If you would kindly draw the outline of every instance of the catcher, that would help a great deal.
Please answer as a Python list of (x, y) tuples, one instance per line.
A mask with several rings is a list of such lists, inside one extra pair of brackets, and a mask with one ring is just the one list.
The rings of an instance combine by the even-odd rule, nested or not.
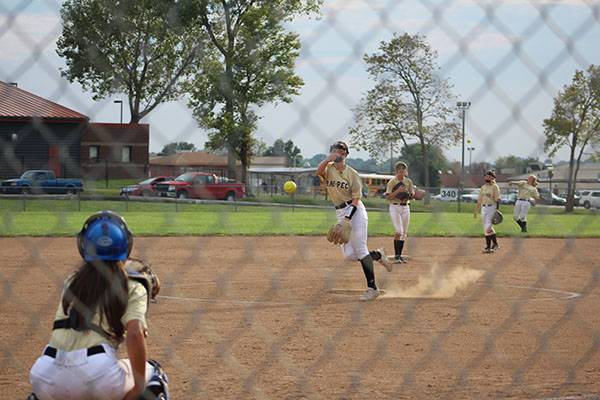
[(375, 283), (373, 260), (379, 261), (388, 271), (392, 271), (392, 263), (388, 260), (384, 248), (369, 252), (367, 245), (367, 237), (368, 219), (366, 209), (361, 201), (362, 187), (360, 179), (356, 171), (345, 164), (345, 160), (349, 153), (347, 142), (337, 141), (330, 148), (330, 155), (317, 166), (317, 174), (326, 185), (328, 193), (335, 207), (338, 223), (331, 228), (327, 237), (329, 241), (335, 244), (340, 244), (344, 257), (349, 260), (360, 261), (367, 283), (367, 288), (364, 294), (359, 300), (364, 301), (374, 300), (381, 293)]
[(481, 217), (485, 234), (486, 246), (483, 251), (483, 253), (491, 253), (499, 250), (495, 231), (493, 225), (494, 216), (497, 223), (502, 221), (502, 216), (498, 210), (499, 203), (501, 199), (499, 188), (495, 181), (496, 175), (493, 170), (489, 170), (484, 174), (485, 184), (481, 186), (478, 199), (474, 213), (474, 217), (476, 220), (479, 209), (481, 208)]
[[(158, 293), (160, 283), (150, 267), (139, 260), (127, 261), (133, 246), (133, 236), (122, 217), (111, 211), (103, 211), (92, 215), (84, 224), (77, 238), (78, 249), (85, 263), (66, 279), (49, 343), (31, 369), (30, 376), (33, 391), (28, 399), (52, 400), (61, 399), (100, 399), (131, 400), (140, 398), (169, 400), (168, 380), (159, 363), (146, 357), (145, 339), (147, 335), (146, 316), (150, 299)], [(118, 360), (116, 354), (118, 346), (125, 343), (129, 358)], [(126, 265), (136, 270), (127, 271)]]
[(405, 259), (402, 257), (402, 253), (407, 234), (410, 218), (410, 201), (414, 194), (414, 186), (412, 180), (407, 177), (407, 166), (405, 162), (400, 161), (395, 164), (396, 176), (388, 182), (385, 197), (390, 202), (389, 211), (392, 222), (395, 230), (394, 239), (394, 249), (395, 251), (394, 264), (406, 263)]

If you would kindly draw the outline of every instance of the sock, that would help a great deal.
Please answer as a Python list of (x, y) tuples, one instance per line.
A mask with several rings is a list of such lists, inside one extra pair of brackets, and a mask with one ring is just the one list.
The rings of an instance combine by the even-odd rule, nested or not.
[(518, 225), (522, 228), (523, 221), (519, 220), (521, 219), (517, 219), (515, 220)]
[(377, 286), (375, 284), (374, 269), (373, 264), (373, 260), (370, 255), (366, 255), (363, 259), (360, 260), (367, 283), (367, 286), (374, 289), (377, 289)]
[(403, 248), (405, 240), (396, 240), (394, 241), (395, 257), (398, 257), (402, 255)]
[(522, 229), (525, 230), (526, 228), (527, 221), (522, 221)]
[(493, 241), (494, 245), (498, 245), (497, 244), (496, 234), (494, 234), (490, 236), (492, 241)]
[(491, 236), (485, 236), (486, 242), (486, 248), (490, 248), (491, 246)]
[[(381, 253), (378, 251), (370, 251), (369, 254), (371, 257), (373, 261), (377, 261), (381, 259), (382, 257)], [(362, 263), (362, 260), (361, 261)]]

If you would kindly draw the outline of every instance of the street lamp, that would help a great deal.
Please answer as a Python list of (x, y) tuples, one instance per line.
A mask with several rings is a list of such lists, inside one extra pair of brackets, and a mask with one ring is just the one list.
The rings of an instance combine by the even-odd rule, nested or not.
[(464, 184), (464, 162), (465, 140), (465, 112), (470, 106), (472, 102), (457, 102), (457, 108), (462, 110), (462, 149), (461, 172), (461, 177), (459, 185), (458, 209), (459, 214), (461, 210), (461, 205), (462, 195)]
[(476, 150), (475, 149), (474, 147), (468, 147), (467, 149), (469, 152), (469, 172), (472, 173), (472, 168), (471, 163), (472, 165), (471, 159), (472, 161), (471, 155), (472, 157), (472, 151)]
[(121, 100), (114, 100), (114, 103), (120, 103), (120, 122), (122, 125), (123, 121), (123, 101)]

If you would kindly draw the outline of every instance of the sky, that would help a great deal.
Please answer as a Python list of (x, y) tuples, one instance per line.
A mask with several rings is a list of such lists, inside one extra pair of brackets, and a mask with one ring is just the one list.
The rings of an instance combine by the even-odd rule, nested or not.
[[(471, 106), (465, 111), (464, 163), (495, 160), (510, 155), (548, 159), (544, 149), (543, 119), (551, 117), (554, 98), (564, 86), (570, 84), (576, 70), (586, 70), (590, 64), (600, 64), (600, 2), (588, 0), (325, 0), (320, 17), (298, 18), (287, 27), (300, 35), (302, 47), (295, 71), (306, 83), (291, 104), (268, 105), (256, 111), (261, 117), (256, 136), (271, 146), (276, 139), (291, 140), (301, 149), (302, 157), (309, 158), (318, 153), (325, 153), (333, 140), (350, 140), (348, 132), (354, 121), (353, 110), (373, 84), (362, 56), (377, 53), (381, 41), (390, 41), (394, 33), (422, 34), (431, 48), (437, 52), (440, 75), (452, 85), (453, 105), (457, 101), (471, 102)], [(59, 74), (65, 63), (56, 53), (56, 42), (61, 33), (60, 0), (0, 0), (0, 80), (17, 83), (20, 88), (87, 115), (92, 122), (120, 123), (120, 105), (113, 100), (124, 100), (123, 123), (130, 120), (125, 97), (117, 95), (97, 102), (76, 83), (70, 83)], [(207, 140), (206, 132), (198, 128), (185, 99), (161, 105), (140, 122), (150, 124), (150, 151), (159, 152), (167, 143), (181, 141), (194, 143), (201, 150)], [(443, 150), (449, 160), (462, 161), (463, 147), (460, 143)], [(568, 159), (568, 149), (563, 149), (553, 158), (554, 162)], [(351, 149), (350, 157), (370, 158), (365, 151)], [(381, 158), (389, 158), (388, 148), (381, 150)], [(457, 117), (463, 112), (456, 108)]]

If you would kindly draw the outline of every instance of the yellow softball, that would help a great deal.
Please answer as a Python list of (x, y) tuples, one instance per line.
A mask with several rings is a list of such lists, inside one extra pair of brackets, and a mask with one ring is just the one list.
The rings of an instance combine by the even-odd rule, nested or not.
[(289, 194), (291, 194), (295, 192), (297, 186), (296, 186), (295, 182), (291, 181), (287, 181), (284, 185), (284, 191)]

